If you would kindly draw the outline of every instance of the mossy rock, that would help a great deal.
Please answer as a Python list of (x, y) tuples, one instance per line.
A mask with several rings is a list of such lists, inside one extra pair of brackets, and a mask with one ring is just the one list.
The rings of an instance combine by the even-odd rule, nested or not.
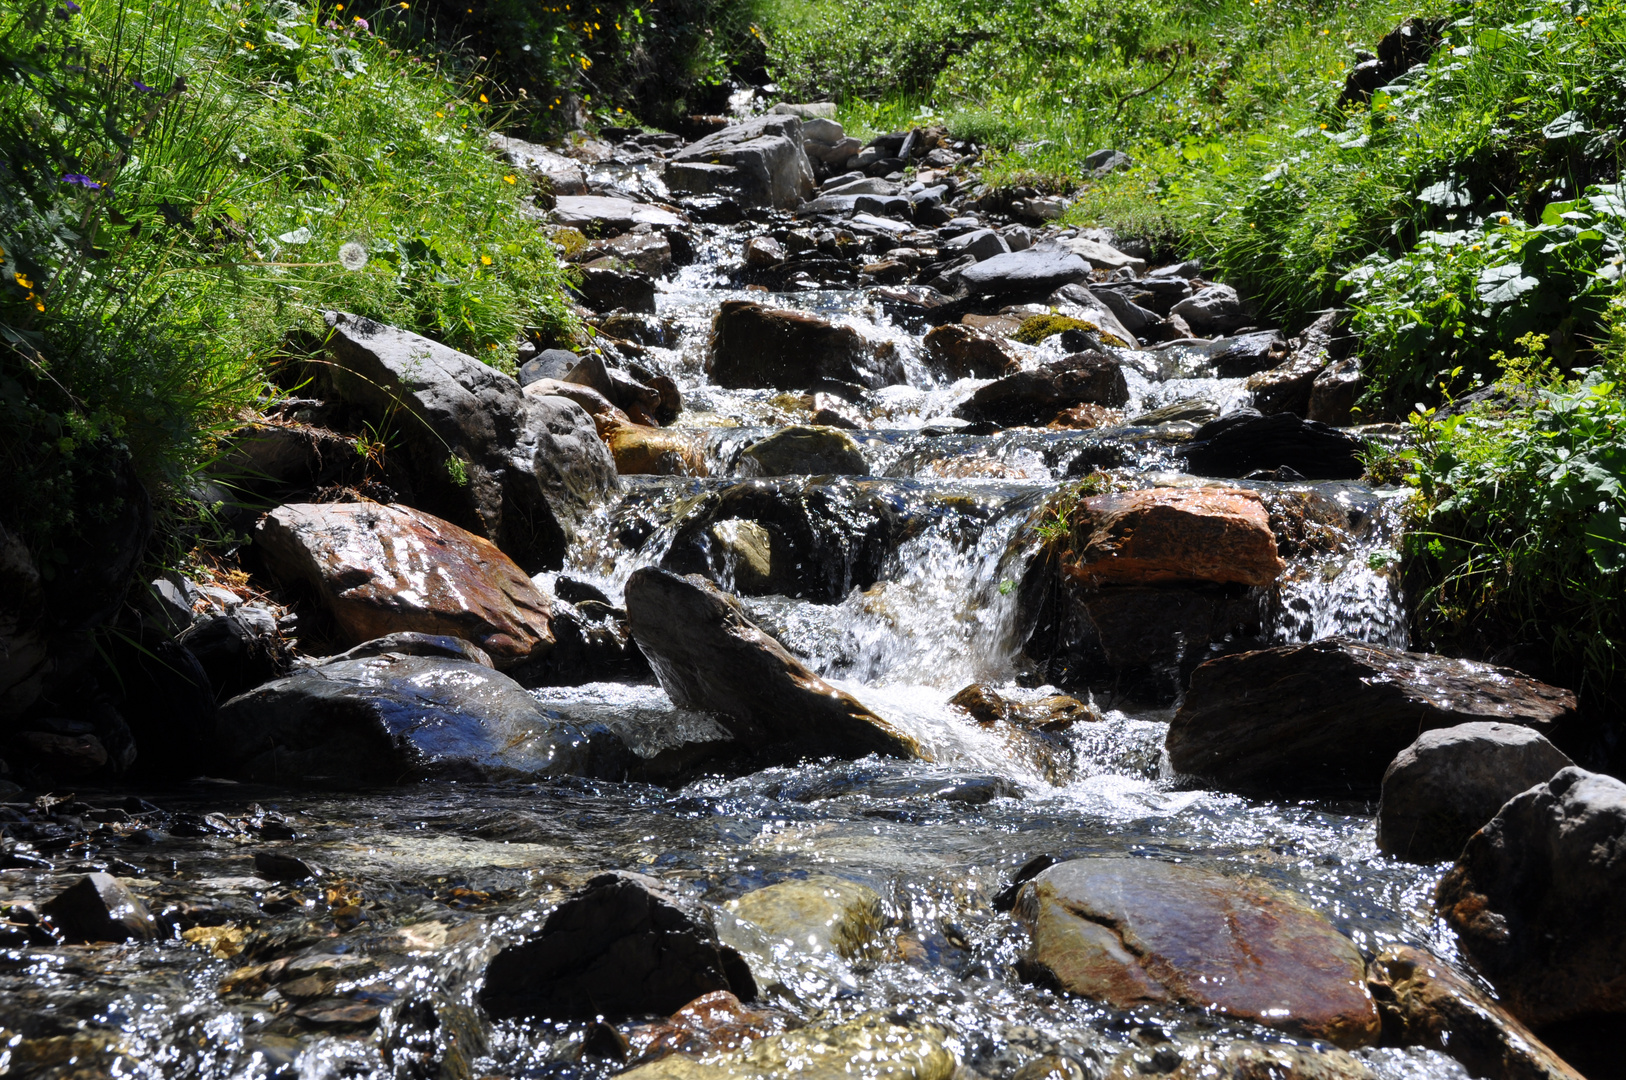
[(1014, 335), (1015, 340), (1032, 345), (1038, 344), (1052, 336), (1071, 330), (1085, 331), (1095, 336), (1104, 344), (1116, 347), (1128, 347), (1128, 342), (1086, 320), (1055, 314), (1032, 316), (1024, 320), (1021, 326)]

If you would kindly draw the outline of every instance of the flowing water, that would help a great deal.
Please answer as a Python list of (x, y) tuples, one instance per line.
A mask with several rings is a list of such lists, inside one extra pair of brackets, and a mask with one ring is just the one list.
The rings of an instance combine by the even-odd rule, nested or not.
[[(1119, 1012), (1027, 984), (1014, 971), (1022, 938), (990, 901), (1034, 855), (1155, 857), (1257, 876), (1302, 896), (1369, 954), (1394, 941), (1422, 944), (1449, 958), (1452, 947), (1428, 906), (1440, 870), (1391, 861), (1375, 851), (1371, 806), (1263, 802), (1193, 787), (1171, 775), (1161, 749), (1170, 711), (1103, 700), (1104, 719), (1069, 729), (1075, 774), (1055, 787), (947, 704), (956, 689), (981, 680), (1016, 698), (1050, 693), (1020, 649), (1014, 588), (1036, 547), (1024, 526), (1087, 449), (1111, 439), (1134, 483), (1198, 483), (1173, 471), (1181, 425), (1100, 432), (959, 433), (941, 420), (978, 382), (937, 383), (916, 360), (919, 335), (892, 324), (860, 291), (820, 291), (771, 298), (849, 322), (905, 356), (911, 384), (870, 393), (855, 405), (874, 477), (755, 480), (845, 500), (882, 499), (911, 525), (870, 586), (843, 588), (825, 603), (766, 596), (745, 601), (753, 616), (818, 671), (927, 745), (936, 763), (837, 760), (699, 778), (679, 788), (577, 780), (507, 786), (431, 785), (361, 793), (294, 792), (220, 783), (147, 794), (147, 801), (83, 791), (54, 807), (4, 807), (23, 865), (0, 872), (0, 904), (48, 896), (86, 870), (109, 868), (176, 924), (223, 927), (211, 953), (207, 934), (146, 945), (65, 947), (11, 940), (0, 956), (0, 1073), (53, 1076), (218, 1077), (601, 1077), (622, 1067), (589, 1051), (590, 1025), (487, 1021), (472, 1005), (485, 960), (529, 931), (572, 886), (607, 867), (643, 870), (718, 906), (725, 936), (749, 956), (769, 1003), (798, 1021), (842, 1019), (878, 1008), (944, 1025), (967, 1076), (1009, 1077), (1027, 1060), (1059, 1049), (1093, 1070), (1148, 1034), (1281, 1041), (1282, 1035), (1172, 1008)], [(662, 289), (659, 311), (683, 330), (677, 348), (651, 350), (643, 362), (679, 379), (687, 407), (679, 425), (704, 431), (711, 477), (629, 477), (623, 503), (602, 513), (564, 571), (617, 597), (633, 568), (659, 562), (700, 495), (735, 484), (737, 451), (769, 430), (803, 418), (773, 392), (728, 390), (707, 383), (702, 366), (710, 317), (724, 298), (765, 298), (730, 286), (720, 264), (748, 233), (726, 231)], [(1404, 646), (1402, 604), (1382, 554), (1393, 544), (1393, 495), (1350, 484), (1299, 485), (1335, 499), (1365, 523), (1346, 551), (1295, 559), (1268, 608), (1267, 635), (1280, 643), (1343, 634)], [(762, 885), (812, 874), (832, 875), (871, 887), (881, 898), (880, 946), (859, 956), (799, 950), (731, 922), (722, 904)], [(1236, 381), (1213, 378), (1178, 356), (1126, 353), (1135, 413), (1194, 395), (1228, 409), (1246, 400)], [(601, 684), (534, 692), (548, 709), (583, 720), (630, 716), (680, 726), (706, 719), (675, 709), (657, 685)], [(1378, 1076), (1448, 1078), (1466, 1074), (1432, 1051), (1363, 1051)], [(275, 886), (253, 875), (252, 854), (273, 845), (324, 867), (317, 882)], [(257, 981), (253, 965), (288, 955), (306, 957), (310, 981)], [(1060, 353), (1031, 348), (1034, 363)]]

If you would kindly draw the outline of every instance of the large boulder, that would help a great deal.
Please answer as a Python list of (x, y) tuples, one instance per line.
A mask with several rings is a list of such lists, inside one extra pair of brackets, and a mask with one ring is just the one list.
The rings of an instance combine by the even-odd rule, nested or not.
[(1281, 794), (1376, 793), (1387, 764), (1422, 731), (1488, 719), (1548, 729), (1574, 714), (1575, 696), (1506, 668), (1470, 661), (1402, 651), (1338, 636), (1308, 643), (1239, 653), (1207, 661), (1193, 672), (1189, 690), (1168, 731), (1167, 748), (1173, 768), (1232, 790), (1263, 790)]
[(739, 465), (742, 474), (768, 477), (783, 476), (836, 474), (868, 475), (869, 466), (856, 440), (847, 432), (831, 427), (799, 425), (785, 428), (748, 446), (741, 454)]
[(1494, 999), (1440, 960), (1412, 946), (1390, 945), (1370, 963), (1366, 980), (1383, 1016), (1386, 1040), (1402, 1046), (1420, 1046), (1449, 1054), (1474, 1076), (1490, 1080), (1582, 1080), (1581, 1074), (1569, 1066)]
[(1044, 365), (1036, 370), (1016, 372), (1002, 377), (980, 388), (956, 408), (954, 415), (971, 422), (1006, 427), (1047, 425), (1063, 412), (1085, 404), (1117, 409), (1129, 401), (1128, 386), (1118, 361), (1100, 352), (1081, 352)]
[(968, 378), (997, 378), (1016, 370), (1018, 363), (1016, 352), (997, 338), (961, 324), (945, 324), (928, 332), (923, 340), (926, 361), (934, 372), (952, 379)]
[(487, 540), (408, 506), (369, 504), (287, 504), (269, 513), (255, 529), (255, 542), (268, 567), (281, 581), (308, 586), (352, 644), (402, 631), (463, 637), (482, 647), (499, 666), (511, 666), (547, 652), (553, 644), (549, 601), (517, 565)]
[(564, 399), (524, 395), (516, 381), (477, 360), (431, 340), (344, 312), (327, 312), (328, 346), (336, 366), (328, 372), (335, 392), (382, 424), (388, 416), (413, 463), (414, 503), (494, 542), (529, 571), (559, 565), (582, 520), (618, 489), (614, 464), (584, 410)]
[(538, 779), (547, 776), (613, 773), (615, 746), (579, 727), (550, 718), (527, 692), (509, 677), (479, 663), (438, 657), (388, 653), (303, 669), (228, 701), (220, 709), (213, 759), (228, 774), (265, 783), (318, 779), (351, 783), (392, 783), (421, 779), (497, 781)]
[(1245, 477), (1254, 471), (1290, 468), (1305, 478), (1318, 480), (1359, 478), (1364, 472), (1361, 443), (1345, 433), (1327, 425), (1303, 419), (1294, 413), (1283, 411), (1266, 416), (1253, 409), (1242, 409), (1206, 424), (1195, 433), (1190, 444), (1178, 452), (1185, 457), (1188, 470), (1196, 475), (1218, 477)]
[(579, 162), (540, 145), (494, 132), (487, 137), (491, 147), (517, 170), (535, 179), (544, 180), (554, 196), (584, 195), (587, 191), (586, 176)]
[(749, 301), (724, 301), (713, 321), (713, 335), (706, 369), (714, 381), (725, 387), (806, 390), (825, 380), (857, 384), (871, 389), (906, 381), (901, 361), (890, 348), (874, 346), (850, 326), (833, 324), (828, 320), (803, 311), (774, 309)]
[(661, 231), (676, 230), (684, 225), (683, 219), (672, 211), (622, 198), (584, 194), (558, 197), (552, 214), (555, 222), (594, 237), (624, 233), (642, 224)]
[(1626, 782), (1572, 766), (1507, 802), (1492, 820), (1472, 836), (1436, 891), (1436, 906), (1457, 935), (1462, 951), (1496, 988), (1502, 1001), (1519, 1019), (1540, 1031), (1546, 1025), (1589, 1017), (1599, 1033), (1621, 1022), (1626, 1010), (1626, 842)]
[(670, 155), (664, 179), (672, 191), (705, 195), (726, 189), (740, 201), (791, 210), (814, 193), (814, 170), (805, 150), (801, 121), (793, 116), (767, 115), (726, 127)]
[(757, 990), (749, 968), (736, 952), (718, 941), (711, 910), (676, 893), (657, 880), (637, 873), (611, 872), (593, 877), (549, 915), (538, 934), (497, 954), (487, 967), (478, 1002), (495, 1019), (523, 1016), (549, 1020), (610, 1018), (674, 1012), (704, 994), (725, 990), (748, 1002)]
[(959, 281), (975, 296), (1046, 295), (1065, 285), (1089, 280), (1091, 265), (1083, 258), (1073, 252), (1029, 250), (997, 254), (966, 267), (958, 272)]
[(1090, 497), (1079, 503), (1071, 521), (1071, 558), (1063, 562), (1063, 573), (1091, 586), (1210, 583), (1270, 586), (1285, 569), (1266, 509), (1258, 494), (1242, 489), (1154, 489)]
[(1426, 731), (1396, 757), (1384, 774), (1377, 820), (1377, 845), (1384, 853), (1422, 864), (1454, 859), (1472, 834), (1492, 819), (1507, 800), (1543, 782), (1574, 762), (1536, 731), (1522, 725), (1480, 722)]
[(1357, 946), (1301, 901), (1253, 879), (1233, 878), (1189, 866), (1136, 858), (1091, 858), (1058, 863), (1034, 877), (1019, 893), (1013, 914), (1030, 928), (1033, 942), (1025, 964), (1030, 977), (1122, 1009), (1165, 1003), (1195, 1008), (1350, 1048), (1374, 1044), (1380, 1033), (1379, 1014), (1363, 982), (1364, 964)]
[(748, 748), (784, 754), (817, 753), (856, 757), (871, 753), (904, 757), (925, 756), (915, 740), (814, 674), (746, 616), (738, 601), (699, 576), (682, 577), (651, 567), (635, 570), (625, 588), (626, 606), (635, 641), (649, 659), (663, 688), (677, 706), (718, 712), (737, 739)]

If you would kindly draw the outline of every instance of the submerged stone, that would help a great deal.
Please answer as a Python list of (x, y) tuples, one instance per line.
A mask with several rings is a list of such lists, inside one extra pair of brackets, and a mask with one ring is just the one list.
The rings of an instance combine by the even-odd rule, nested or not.
[(146, 907), (123, 883), (109, 874), (98, 872), (84, 876), (44, 905), (41, 910), (70, 942), (115, 942), (152, 940), (159, 935), (158, 924)]
[(834, 952), (849, 960), (859, 957), (872, 947), (883, 922), (879, 895), (866, 886), (829, 875), (820, 874), (781, 882), (745, 894), (725, 905), (733, 914), (755, 925), (772, 939), (788, 942), (793, 949), (814, 953)]
[(959, 1068), (958, 1060), (949, 1047), (950, 1033), (933, 1025), (907, 1022), (881, 1012), (869, 1012), (842, 1024), (804, 1028), (756, 1041), (746, 1049), (729, 1054), (708, 1056), (703, 1062), (683, 1054), (673, 1054), (621, 1074), (627, 1080), (778, 1080), (791, 1075), (803, 1080), (951, 1080)]

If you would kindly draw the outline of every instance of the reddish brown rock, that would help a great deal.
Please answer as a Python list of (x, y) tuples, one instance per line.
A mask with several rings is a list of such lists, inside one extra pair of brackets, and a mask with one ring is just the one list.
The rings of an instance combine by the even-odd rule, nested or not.
[(997, 378), (1016, 369), (1017, 361), (1013, 350), (996, 337), (962, 324), (947, 324), (935, 328), (926, 334), (923, 341), (927, 359), (934, 371), (952, 378)]
[(1093, 858), (1060, 863), (1040, 873), (1020, 892), (1014, 912), (1033, 932), (1028, 973), (1065, 990), (1124, 1008), (1156, 1003), (1178, 1004), (1273, 1027), (1347, 1048), (1374, 1044), (1380, 1033), (1379, 1013), (1364, 983), (1364, 964), (1356, 945), (1296, 898), (1260, 883), (1151, 859)]
[(1082, 501), (1072, 521), (1073, 556), (1063, 566), (1065, 575), (1091, 585), (1216, 583), (1261, 586), (1272, 583), (1285, 570), (1265, 507), (1257, 494), (1240, 489), (1157, 489), (1098, 496)]
[(601, 435), (609, 446), (619, 475), (641, 474), (685, 476), (707, 476), (709, 472), (700, 440), (695, 432), (661, 428), (627, 422), (611, 421), (601, 426)]
[(636, 1026), (627, 1033), (630, 1051), (638, 1059), (656, 1059), (670, 1053), (704, 1054), (742, 1049), (753, 1042), (782, 1032), (787, 1027), (787, 1018), (780, 1014), (752, 1009), (742, 1004), (736, 995), (724, 989), (700, 996), (663, 1022)]
[(1474, 1076), (1490, 1080), (1582, 1080), (1581, 1074), (1569, 1066), (1502, 1006), (1439, 959), (1411, 946), (1390, 946), (1372, 961), (1366, 979), (1383, 1017), (1386, 1042), (1403, 1046), (1422, 1046), (1449, 1054)]
[(519, 567), (491, 542), (426, 513), (406, 506), (370, 504), (287, 504), (269, 513), (256, 528), (255, 541), (271, 571), (285, 582), (301, 582), (312, 588), (352, 645), (404, 630), (460, 637), (480, 645), (500, 668), (546, 653), (553, 645), (550, 603)]

